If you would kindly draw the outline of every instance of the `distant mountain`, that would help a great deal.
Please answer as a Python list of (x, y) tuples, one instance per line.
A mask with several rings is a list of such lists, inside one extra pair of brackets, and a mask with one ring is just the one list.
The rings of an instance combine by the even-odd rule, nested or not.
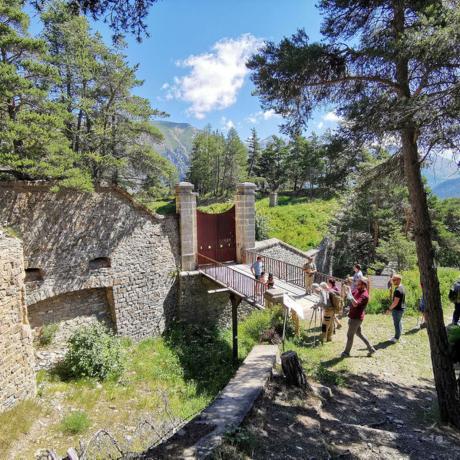
[(423, 169), (423, 174), (427, 180), (428, 184), (432, 190), (434, 194), (441, 198), (460, 197), (460, 173), (457, 165), (453, 160), (440, 156), (438, 156), (432, 164)]
[(433, 188), (433, 193), (440, 198), (460, 198), (460, 177), (448, 180), (442, 182)]
[(194, 137), (200, 130), (187, 123), (178, 123), (166, 121), (155, 121), (154, 125), (160, 129), (164, 137), (164, 141), (160, 144), (154, 144), (155, 149), (163, 156), (171, 161), (177, 168), (181, 179), (183, 179), (188, 169), (190, 156)]

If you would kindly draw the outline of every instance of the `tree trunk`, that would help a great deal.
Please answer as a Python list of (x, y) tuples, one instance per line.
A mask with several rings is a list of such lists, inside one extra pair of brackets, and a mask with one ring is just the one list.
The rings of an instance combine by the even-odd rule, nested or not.
[(282, 353), (281, 358), (282, 369), (285, 376), (286, 380), (289, 385), (294, 385), (308, 390), (312, 390), (306, 378), (306, 376), (303, 370), (296, 352), (294, 351), (289, 351)]
[(415, 129), (407, 127), (401, 134), (405, 173), (414, 220), (414, 232), (420, 273), (426, 305), (427, 327), (431, 352), (431, 357), (441, 421), (460, 427), (460, 408), (459, 389), (456, 383), (453, 363), (450, 357), (447, 336), (444, 321), (438, 277), (434, 261), (434, 251), (431, 238), (432, 234), (431, 223), (426, 196), (421, 176)]

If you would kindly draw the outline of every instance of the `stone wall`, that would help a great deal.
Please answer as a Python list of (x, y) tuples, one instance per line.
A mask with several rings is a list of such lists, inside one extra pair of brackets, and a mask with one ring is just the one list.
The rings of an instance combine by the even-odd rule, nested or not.
[(101, 322), (112, 328), (112, 318), (106, 288), (96, 288), (63, 294), (41, 301), (29, 306), (28, 311), (29, 321), (35, 336), (38, 336), (45, 325), (58, 324), (58, 329), (52, 342), (61, 344), (67, 341), (67, 340), (77, 328), (97, 322)]
[(304, 252), (282, 241), (275, 238), (257, 242), (256, 243), (255, 251), (259, 254), (275, 259), (281, 260), (287, 263), (298, 266), (302, 266), (305, 264), (307, 255), (315, 255), (318, 251), (315, 249)]
[(24, 270), (22, 248), (21, 242), (13, 238), (7, 238), (0, 233), (0, 351), (1, 355), (0, 362), (0, 411), (8, 409), (20, 400), (34, 396), (36, 391), (34, 369), (34, 357), (32, 343), (32, 336), (30, 327), (27, 323), (27, 314), (24, 302)]
[[(0, 222), (12, 227), (20, 234), (24, 244), (25, 269), (40, 269), (43, 279), (26, 283), (26, 302), (32, 311), (37, 305), (40, 310), (72, 310), (75, 304), (62, 302), (69, 298), (61, 295), (93, 289), (110, 288), (113, 295), (113, 306), (114, 326), (119, 334), (139, 339), (161, 333), (174, 310), (177, 300), (176, 272), (179, 265), (179, 243), (177, 216), (156, 216), (133, 200), (126, 192), (114, 187), (101, 188), (93, 193), (70, 191), (52, 192), (47, 184), (16, 182), (2, 182), (0, 186)], [(107, 258), (110, 267), (100, 267), (90, 262), (98, 258)], [(64, 314), (69, 317), (75, 316), (73, 311)]]
[[(197, 272), (181, 272), (179, 279), (179, 302), (174, 316), (176, 320), (183, 321), (194, 324), (201, 325), (205, 324), (209, 327), (231, 327), (232, 310), (231, 303), (229, 299), (229, 292), (225, 292), (209, 294), (209, 290), (221, 289), (222, 287)], [(238, 319), (242, 320), (257, 308), (244, 301), (238, 306)]]

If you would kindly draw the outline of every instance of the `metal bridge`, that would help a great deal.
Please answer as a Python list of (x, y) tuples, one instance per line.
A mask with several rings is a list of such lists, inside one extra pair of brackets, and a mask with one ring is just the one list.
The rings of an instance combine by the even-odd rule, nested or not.
[[(255, 279), (250, 270), (252, 264), (256, 259), (258, 255), (255, 250), (247, 250), (243, 252), (244, 264), (219, 262), (200, 254), (200, 261), (199, 272), (219, 285), (225, 288), (247, 302), (259, 308), (265, 308), (265, 293), (268, 287)], [(294, 265), (262, 255), (265, 272), (274, 274), (274, 286), (287, 294), (306, 309), (310, 309), (318, 300), (317, 295), (305, 295), (305, 280), (303, 267)], [(327, 280), (330, 276), (316, 272), (315, 277), (315, 282), (319, 283)], [(342, 280), (337, 279), (338, 283)]]

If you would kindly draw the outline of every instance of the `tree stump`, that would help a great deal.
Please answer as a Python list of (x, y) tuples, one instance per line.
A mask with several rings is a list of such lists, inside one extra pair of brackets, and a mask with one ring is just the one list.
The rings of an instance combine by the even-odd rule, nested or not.
[(311, 387), (308, 382), (305, 374), (302, 368), (300, 361), (296, 352), (294, 351), (288, 351), (281, 354), (281, 359), (282, 369), (285, 376), (286, 380), (289, 385), (294, 385), (307, 390), (311, 390)]

